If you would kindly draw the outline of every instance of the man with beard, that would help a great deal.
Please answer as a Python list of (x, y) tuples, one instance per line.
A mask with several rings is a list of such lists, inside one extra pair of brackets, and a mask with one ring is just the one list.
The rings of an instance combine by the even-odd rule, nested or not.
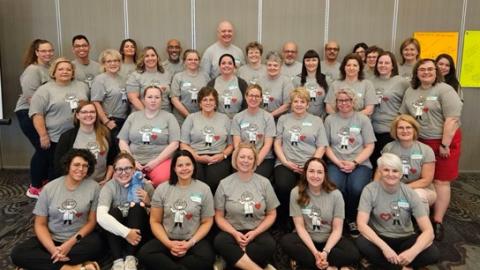
[(162, 64), (163, 68), (169, 72), (172, 76), (179, 72), (183, 71), (184, 68), (182, 59), (181, 58), (182, 48), (179, 40), (173, 39), (172, 39), (167, 42), (167, 46), (166, 51), (168, 55), (168, 59), (163, 62)]
[(327, 83), (330, 85), (333, 81), (338, 79), (340, 75), (340, 64), (337, 60), (338, 54), (339, 56), (339, 51), (340, 49), (338, 43), (334, 41), (330, 41), (325, 44), (324, 51), (324, 59), (321, 63), (321, 67), (322, 73), (324, 73), (326, 77)]
[(284, 63), (283, 62), (281, 73), (289, 78), (293, 81), (301, 72), (302, 67), (302, 63), (301, 63), (297, 61), (298, 49), (297, 44), (293, 42), (286, 42), (283, 47), (282, 50), (282, 55)]

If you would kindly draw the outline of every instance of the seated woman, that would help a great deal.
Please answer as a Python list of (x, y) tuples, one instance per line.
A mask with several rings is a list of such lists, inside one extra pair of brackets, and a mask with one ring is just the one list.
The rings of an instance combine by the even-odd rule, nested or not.
[(106, 182), (110, 180), (113, 173), (113, 160), (118, 152), (118, 146), (113, 142), (115, 141), (106, 127), (100, 123), (96, 108), (92, 102), (86, 101), (80, 101), (75, 111), (74, 128), (68, 130), (61, 135), (56, 148), (54, 158), (56, 171), (59, 177), (62, 173), (61, 166), (62, 157), (72, 148), (87, 149), (95, 156), (96, 160), (95, 170), (92, 176), (93, 179), (103, 186)]
[[(402, 161), (402, 177), (401, 181), (406, 184), (418, 194), (428, 213), (429, 207), (435, 203), (436, 197), (436, 193), (433, 184), (433, 180), (435, 169), (435, 156), (433, 150), (427, 145), (418, 141), (419, 125), (417, 121), (410, 115), (404, 114), (396, 117), (392, 123), (391, 130), (391, 136), (396, 140), (389, 143), (383, 148), (382, 153), (391, 153), (397, 155)], [(381, 172), (377, 169), (374, 179), (379, 180), (381, 176)]]
[(17, 246), (12, 250), (11, 257), (13, 263), (18, 267), (29, 269), (44, 270), (60, 270), (101, 270), (97, 263), (90, 261), (100, 257), (103, 251), (101, 237), (94, 231), (96, 224), (96, 211), (99, 188), (99, 184), (90, 179), (95, 167), (95, 158), (91, 152), (85, 149), (72, 149), (65, 156), (63, 162), (64, 175), (48, 183), (43, 189), (33, 211), (35, 216), (34, 225), (34, 231), (36, 236)]
[(151, 183), (143, 180), (143, 176), (140, 171), (135, 172), (135, 161), (131, 155), (125, 152), (121, 152), (115, 159), (113, 164), (114, 170), (113, 178), (101, 190), (99, 197), (97, 211), (97, 219), (99, 224), (105, 231), (109, 249), (113, 257), (113, 265), (112, 270), (121, 270), (125, 269), (132, 270), (136, 270), (137, 260), (135, 256), (139, 248), (149, 234), (148, 217), (146, 206), (150, 205), (150, 199), (153, 195), (154, 189)]
[(357, 213), (358, 202), (363, 188), (371, 181), (372, 171), (372, 167), (369, 158), (374, 148), (375, 137), (372, 125), (369, 118), (362, 113), (354, 110), (356, 106), (357, 97), (353, 90), (347, 89), (341, 89), (335, 93), (335, 107), (337, 112), (328, 116), (325, 121), (325, 128), (329, 145), (326, 150), (326, 154), (329, 160), (328, 166), (329, 176), (341, 192), (344, 198), (346, 206), (346, 218), (350, 233), (353, 237), (357, 237), (359, 233), (356, 227), (355, 220)]
[(274, 158), (272, 150), (273, 140), (276, 131), (274, 119), (272, 115), (259, 107), (262, 101), (262, 88), (256, 84), (252, 84), (247, 87), (245, 94), (245, 98), (247, 103), (247, 109), (235, 115), (232, 122), (232, 131), (234, 147), (238, 147), (239, 143), (243, 141), (252, 143), (256, 148), (258, 152), (258, 162), (256, 172), (257, 173), (269, 179), (272, 176), (274, 164)]
[(355, 245), (349, 240), (342, 237), (344, 214), (344, 203), (342, 195), (328, 178), (326, 163), (322, 159), (311, 157), (306, 163), (303, 169), (303, 173), (297, 186), (292, 190), (290, 198), (290, 215), (293, 219), (296, 232), (290, 233), (284, 236), (280, 243), (284, 251), (302, 267), (312, 269), (346, 269), (350, 266), (357, 264), (360, 259), (360, 255)]
[[(433, 229), (426, 210), (423, 206), (417, 194), (409, 187), (400, 181), (402, 177), (402, 163), (399, 157), (390, 153), (385, 153), (379, 158), (378, 163), (380, 175), (379, 181), (375, 181), (367, 185), (362, 193), (358, 209), (357, 224), (361, 235), (356, 241), (358, 248), (368, 261), (380, 269), (413, 269), (417, 269), (436, 262), (439, 258), (439, 251), (432, 243), (434, 238)], [(411, 218), (415, 218), (420, 230), (420, 234), (416, 235)]]
[(139, 257), (146, 270), (163, 269), (167, 270), (184, 269), (211, 270), (215, 258), (215, 254), (209, 242), (205, 238), (212, 226), (214, 213), (213, 197), (209, 187), (201, 181), (195, 179), (196, 163), (191, 152), (184, 150), (178, 150), (173, 157), (171, 167), (171, 177), (169, 181), (158, 186), (152, 199), (152, 207), (150, 215), (150, 224), (155, 238), (146, 243), (139, 252)]
[(118, 136), (120, 150), (125, 151), (133, 155), (136, 161), (136, 169), (143, 171), (155, 186), (169, 179), (169, 171), (172, 153), (178, 148), (180, 136), (180, 129), (178, 123), (172, 114), (161, 109), (162, 91), (158, 86), (150, 86), (145, 89), (143, 97), (144, 110), (133, 112), (128, 117)]
[(277, 208), (279, 203), (272, 186), (269, 180), (259, 175), (254, 173), (258, 158), (255, 147), (248, 143), (240, 143), (233, 155), (232, 164), (237, 171), (221, 181), (215, 196), (215, 217), (216, 223), (221, 230), (214, 239), (214, 245), (217, 253), (225, 259), (229, 267), (236, 267), (241, 269), (258, 270), (266, 266), (268, 260), (273, 254), (275, 247), (275, 241), (271, 234), (267, 231), (275, 221)]
[(231, 121), (224, 113), (217, 112), (218, 100), (218, 93), (213, 87), (203, 87), (199, 92), (198, 96), (200, 111), (192, 114), (188, 115), (182, 126), (181, 144), (181, 148), (190, 151), (193, 155), (197, 164), (196, 178), (206, 183), (211, 189), (212, 193), (215, 193), (220, 180), (231, 174), (231, 165), (228, 156), (232, 153), (233, 149), (230, 133)]

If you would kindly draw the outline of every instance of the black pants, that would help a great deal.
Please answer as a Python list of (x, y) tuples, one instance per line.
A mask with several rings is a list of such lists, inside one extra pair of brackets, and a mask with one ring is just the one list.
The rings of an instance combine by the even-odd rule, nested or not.
[(142, 262), (146, 270), (154, 270), (158, 269), (167, 270), (211, 270), (215, 259), (215, 254), (209, 242), (204, 239), (201, 240), (188, 250), (184, 257), (176, 257), (172, 255), (167, 247), (157, 239), (152, 239), (143, 246), (138, 253), (139, 260)]
[(300, 175), (294, 172), (283, 165), (280, 165), (274, 168), (274, 178), (275, 176), (274, 185), (275, 191), (278, 198), (281, 203), (277, 210), (277, 219), (276, 224), (282, 228), (286, 229), (287, 231), (292, 228), (291, 219), (289, 215), (289, 203), (291, 190), (296, 186), (299, 179)]
[[(280, 241), (281, 246), (285, 252), (301, 266), (310, 269), (317, 269), (314, 256), (301, 239), (297, 233), (288, 233)], [(354, 243), (347, 239), (342, 237), (336, 245), (331, 250), (327, 258), (329, 265), (335, 266), (339, 268), (345, 266), (353, 266), (357, 264), (360, 259), (360, 254)], [(314, 242), (316, 249), (322, 251), (326, 243), (320, 243)]]
[[(272, 256), (274, 252), (276, 244), (274, 239), (269, 232), (264, 232), (256, 237), (253, 241), (248, 244), (245, 251), (242, 250), (238, 244), (233, 236), (221, 230), (217, 235), (214, 240), (214, 246), (217, 253), (223, 257), (227, 263), (228, 267), (233, 267), (240, 259), (246, 253), (248, 257), (258, 265), (263, 268), (267, 265), (268, 261)], [(249, 231), (242, 231), (243, 234)]]
[(377, 140), (375, 143), (374, 151), (370, 157), (370, 160), (372, 164), (373, 168), (373, 174), (374, 174), (377, 167), (377, 162), (378, 158), (380, 158), (383, 147), (390, 142), (393, 141), (389, 133), (375, 133), (375, 136)]
[(124, 218), (121, 212), (118, 208), (111, 208), (109, 212), (110, 215), (129, 228), (139, 229), (141, 232), (142, 240), (139, 245), (135, 246), (129, 244), (125, 239), (121, 237), (104, 230), (107, 241), (114, 260), (122, 258), (128, 255), (135, 255), (140, 247), (148, 240), (150, 234), (149, 231), (149, 218), (145, 208), (140, 206), (138, 203), (134, 207), (130, 208), (127, 216)]
[(270, 180), (273, 174), (275, 160), (273, 158), (271, 159), (264, 159), (262, 163), (261, 164), (257, 166), (255, 173), (256, 173), (265, 177)]
[[(361, 236), (355, 240), (358, 248), (371, 264), (382, 269), (402, 269), (398, 265), (394, 265), (388, 262), (384, 256), (380, 248), (362, 236)], [(413, 260), (409, 266), (415, 269), (436, 263), (439, 259), (439, 251), (436, 246), (433, 244), (417, 255), (417, 257)], [(418, 235), (415, 234), (410, 236), (401, 238), (391, 238), (380, 236), (397, 254), (402, 252), (414, 245), (417, 239)]]
[[(52, 262), (51, 255), (40, 242), (37, 237), (33, 237), (13, 248), (11, 255), (11, 259), (14, 265), (25, 269), (48, 270), (59, 270), (64, 264), (75, 265), (91, 260), (95, 260), (101, 257), (104, 250), (103, 247), (103, 243), (98, 233), (93, 232), (86, 236), (79, 242), (75, 244), (67, 255), (71, 260), (67, 262), (58, 262), (54, 264)], [(62, 244), (58, 242), (55, 242), (56, 247), (57, 246)]]
[(220, 180), (230, 175), (232, 171), (231, 163), (231, 159), (227, 157), (227, 159), (211, 165), (203, 164), (197, 162), (197, 171), (196, 178), (202, 181), (207, 184), (210, 188), (214, 195), (219, 184)]

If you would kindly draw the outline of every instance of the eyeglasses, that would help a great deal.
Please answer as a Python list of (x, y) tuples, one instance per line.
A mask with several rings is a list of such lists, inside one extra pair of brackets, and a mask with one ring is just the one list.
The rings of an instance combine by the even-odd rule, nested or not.
[(73, 45), (73, 47), (77, 49), (78, 48), (87, 48), (90, 46), (87, 44), (76, 44), (78, 45)]
[(126, 173), (128, 174), (132, 172), (133, 168), (134, 167), (131, 166), (127, 167), (122, 167), (124, 168), (118, 167), (114, 168), (114, 171), (118, 174)]
[(88, 164), (78, 163), (74, 163), (73, 162), (72, 167), (76, 168), (87, 169), (89, 168), (89, 165)]
[(352, 102), (352, 99), (336, 99), (336, 102), (339, 103), (348, 103)]
[(284, 50), (283, 52), (287, 54), (294, 54), (298, 52), (295, 50)]
[(431, 67), (427, 68), (418, 68), (418, 71), (421, 72), (432, 72), (436, 70), (436, 68), (434, 67)]
[(259, 95), (247, 95), (248, 98), (256, 99), (260, 99), (262, 97)]
[(96, 111), (92, 110), (93, 111), (86, 111), (83, 110), (79, 111), (79, 114), (96, 114)]

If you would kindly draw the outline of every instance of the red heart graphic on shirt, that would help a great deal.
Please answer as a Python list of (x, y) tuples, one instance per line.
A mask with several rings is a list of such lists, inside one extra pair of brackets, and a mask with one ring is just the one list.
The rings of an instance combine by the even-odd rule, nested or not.
[(257, 138), (261, 140), (263, 138), (263, 134), (257, 134)]
[(261, 205), (261, 203), (256, 203), (255, 206), (256, 209), (260, 209)]
[(378, 216), (380, 216), (380, 218), (384, 220), (385, 221), (386, 221), (390, 220), (392, 216), (391, 215), (390, 213), (382, 213)]
[(100, 155), (103, 156), (106, 154), (106, 151), (103, 151), (99, 152)]
[(274, 97), (270, 96), (269, 99), (270, 102), (274, 101)]
[(324, 94), (324, 92), (320, 90), (316, 92), (317, 96), (323, 96)]
[(410, 171), (413, 175), (414, 174), (417, 172), (417, 169), (415, 168), (411, 168)]
[(349, 141), (350, 144), (353, 144), (355, 142), (355, 138), (353, 137), (349, 137), (348, 141)]
[(385, 96), (384, 97), (383, 95), (382, 100), (385, 102), (389, 101), (389, 97)]
[(83, 212), (78, 212), (80, 213), (76, 213), (75, 215), (78, 219), (79, 218), (83, 216)]
[(232, 100), (231, 98), (232, 103), (236, 103), (237, 99), (236, 97), (232, 97)]
[(192, 213), (188, 213), (184, 216), (189, 220), (193, 217), (193, 214)]
[(158, 136), (156, 133), (153, 133), (151, 136), (152, 140), (156, 140)]
[(429, 108), (428, 107), (424, 107), (423, 110), (423, 112), (427, 113), (429, 110)]
[(216, 135), (213, 137), (215, 141), (218, 141), (220, 138), (220, 136), (218, 135)]
[(300, 135), (299, 138), (302, 142), (303, 141), (306, 139), (306, 136), (304, 135)]

